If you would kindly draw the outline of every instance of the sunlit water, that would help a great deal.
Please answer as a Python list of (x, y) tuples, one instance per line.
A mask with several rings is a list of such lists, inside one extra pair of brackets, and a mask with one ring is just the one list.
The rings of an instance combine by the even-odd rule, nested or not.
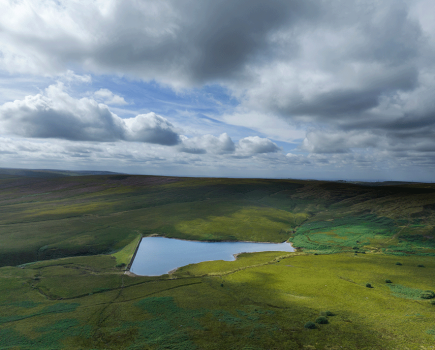
[(151, 276), (157, 276), (165, 274), (176, 268), (190, 264), (213, 260), (224, 260), (228, 261), (235, 260), (234, 254), (269, 251), (279, 251), (292, 252), (295, 250), (290, 243), (261, 243), (239, 242), (203, 242), (172, 239), (161, 237), (143, 237), (132, 265), (130, 271), (138, 275)]

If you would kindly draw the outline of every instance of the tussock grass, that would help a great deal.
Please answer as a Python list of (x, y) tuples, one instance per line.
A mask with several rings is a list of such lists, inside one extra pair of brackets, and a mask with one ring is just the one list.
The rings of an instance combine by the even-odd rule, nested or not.
[(392, 292), (394, 296), (402, 298), (404, 298), (416, 300), (420, 300), (423, 290), (407, 287), (402, 285), (390, 284), (388, 285)]

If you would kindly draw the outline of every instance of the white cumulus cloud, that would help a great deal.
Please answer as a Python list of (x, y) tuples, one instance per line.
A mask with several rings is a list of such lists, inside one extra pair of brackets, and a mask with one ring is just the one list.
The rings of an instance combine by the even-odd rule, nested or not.
[(120, 96), (115, 94), (109, 90), (108, 89), (104, 89), (102, 88), (93, 94), (95, 99), (104, 103), (108, 105), (124, 105), (128, 104), (123, 97)]
[(242, 155), (250, 155), (266, 153), (272, 153), (279, 152), (281, 149), (273, 142), (266, 138), (261, 138), (257, 136), (249, 136), (239, 140), (237, 147), (237, 152)]
[(180, 149), (182, 152), (196, 154), (202, 154), (209, 153), (220, 154), (231, 153), (235, 151), (235, 144), (226, 132), (217, 137), (212, 135), (205, 135), (197, 137), (188, 138), (184, 136)]
[(145, 142), (166, 145), (175, 145), (179, 143), (179, 136), (174, 126), (166, 119), (153, 113), (143, 114), (127, 119), (123, 119), (111, 112), (108, 106), (89, 98), (76, 99), (65, 92), (62, 82), (48, 87), (43, 93), (31, 96), (27, 96), (22, 100), (17, 100), (3, 104), (0, 108), (0, 129), (3, 133), (33, 138), (56, 138), (79, 141), (115, 141), (120, 140)]

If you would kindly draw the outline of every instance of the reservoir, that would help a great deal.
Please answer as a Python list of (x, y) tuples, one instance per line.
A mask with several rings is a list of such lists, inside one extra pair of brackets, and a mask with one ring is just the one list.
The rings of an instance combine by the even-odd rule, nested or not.
[(157, 276), (165, 274), (174, 269), (190, 264), (213, 260), (223, 260), (230, 261), (235, 260), (234, 254), (269, 251), (273, 251), (294, 252), (295, 250), (290, 243), (262, 243), (240, 242), (204, 242), (173, 239), (162, 237), (144, 237), (139, 246), (130, 270), (133, 274), (147, 276)]

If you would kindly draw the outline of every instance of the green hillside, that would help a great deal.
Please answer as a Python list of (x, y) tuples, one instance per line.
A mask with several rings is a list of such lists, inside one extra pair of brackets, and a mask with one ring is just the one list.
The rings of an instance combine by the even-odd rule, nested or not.
[[(320, 181), (164, 177), (115, 174), (72, 176), (36, 176), (11, 173), (0, 177), (0, 349), (359, 349), (430, 349), (435, 340), (435, 305), (424, 291), (435, 291), (435, 184), (357, 184)], [(289, 240), (299, 249), (296, 253), (271, 252), (240, 255), (235, 262), (215, 261), (186, 266), (169, 275), (154, 277), (133, 276), (123, 273), (140, 237), (152, 234), (178, 238), (209, 241), (238, 241), (281, 242)], [(323, 314), (328, 324), (315, 323)], [(314, 323), (315, 329), (305, 328), (308, 322)]]

